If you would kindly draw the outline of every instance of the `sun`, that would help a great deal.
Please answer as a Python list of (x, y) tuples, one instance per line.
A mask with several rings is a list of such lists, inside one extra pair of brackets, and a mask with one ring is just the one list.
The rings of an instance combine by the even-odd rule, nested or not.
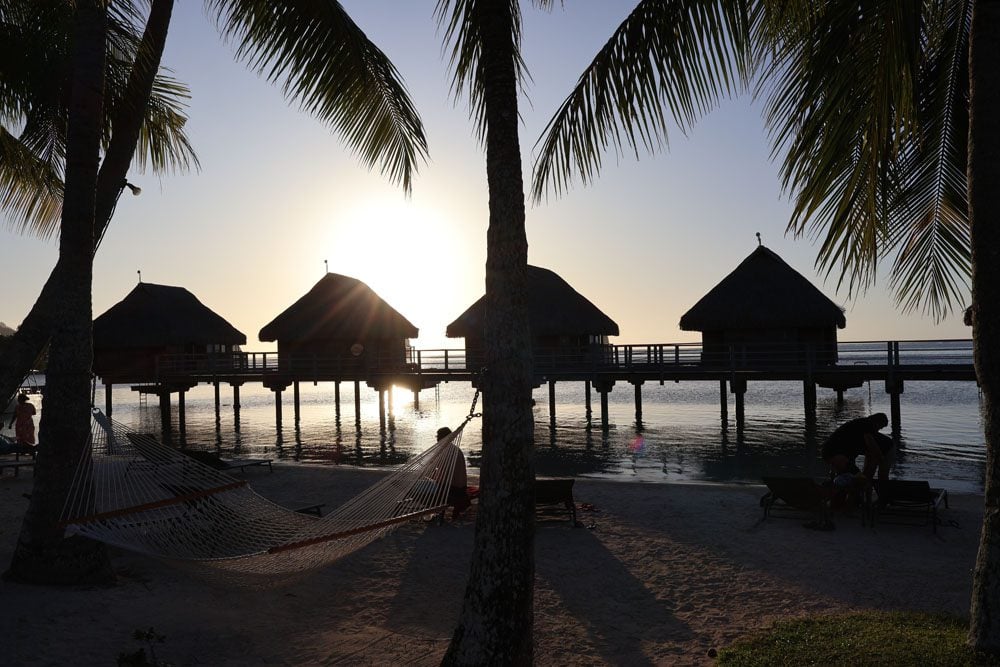
[(462, 312), (466, 306), (459, 306), (455, 298), (468, 298), (464, 294), (456, 297), (454, 287), (463, 280), (463, 263), (449, 260), (460, 255), (456, 222), (441, 212), (430, 210), (412, 202), (370, 200), (354, 207), (339, 211), (330, 223), (324, 249), (329, 271), (361, 280), (420, 329), (420, 337), (438, 337), (442, 339), (445, 326)]

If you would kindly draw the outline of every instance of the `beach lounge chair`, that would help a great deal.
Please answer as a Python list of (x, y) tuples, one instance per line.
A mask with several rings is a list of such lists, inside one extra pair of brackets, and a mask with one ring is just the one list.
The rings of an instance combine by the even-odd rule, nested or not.
[(190, 450), (182, 449), (181, 451), (188, 456), (217, 470), (231, 470), (238, 469), (244, 473), (247, 467), (262, 466), (267, 466), (269, 472), (273, 472), (272, 463), (272, 459), (252, 458), (228, 459), (223, 459), (218, 453), (198, 450)]
[(574, 482), (574, 478), (556, 478), (552, 479), (536, 479), (534, 488), (535, 492), (535, 501), (536, 511), (539, 505), (563, 505), (569, 513), (571, 525), (576, 526), (577, 522), (575, 502), (572, 491)]
[(894, 523), (908, 525), (931, 525), (934, 533), (940, 521), (938, 510), (941, 505), (948, 508), (948, 498), (946, 489), (932, 488), (927, 481), (907, 480), (883, 480), (876, 480), (874, 483), (877, 499), (872, 505), (871, 510), (872, 522)]
[(816, 521), (818, 526), (830, 524), (830, 498), (823, 486), (810, 477), (763, 477), (762, 480), (769, 490), (760, 498), (760, 505), (764, 511), (764, 518), (775, 516), (800, 519), (810, 517)]

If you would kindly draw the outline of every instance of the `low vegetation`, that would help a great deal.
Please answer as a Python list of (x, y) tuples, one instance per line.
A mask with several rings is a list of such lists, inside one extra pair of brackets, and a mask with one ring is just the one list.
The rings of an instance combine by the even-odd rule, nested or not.
[(826, 665), (878, 666), (893, 665), (934, 665), (940, 667), (953, 666), (1000, 665), (1000, 659), (978, 654), (967, 647), (968, 621), (958, 617), (906, 612), (866, 612), (856, 614), (807, 618), (777, 624), (768, 631), (749, 636), (720, 651), (718, 664), (726, 667)]

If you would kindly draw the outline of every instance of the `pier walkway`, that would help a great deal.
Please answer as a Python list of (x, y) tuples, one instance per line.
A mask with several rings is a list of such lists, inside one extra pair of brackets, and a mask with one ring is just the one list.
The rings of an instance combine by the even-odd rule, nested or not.
[[(587, 416), (591, 416), (591, 389), (600, 394), (602, 425), (607, 425), (607, 398), (617, 382), (633, 385), (637, 422), (642, 416), (642, 385), (647, 382), (718, 381), (720, 388), (720, 412), (727, 418), (728, 392), (734, 395), (737, 428), (743, 428), (745, 408), (744, 397), (749, 381), (801, 381), (806, 419), (815, 419), (816, 387), (833, 389), (841, 401), (845, 390), (869, 382), (881, 382), (890, 397), (892, 429), (900, 430), (900, 396), (909, 381), (976, 381), (971, 340), (847, 341), (837, 344), (835, 363), (815, 363), (815, 358), (831, 359), (831, 351), (793, 344), (737, 344), (705, 350), (700, 343), (676, 343), (596, 345), (581, 349), (534, 350), (535, 387), (548, 383), (551, 420), (555, 420), (555, 383), (562, 381), (584, 382)], [(163, 355), (156, 359), (156, 378), (150, 383), (133, 385), (133, 390), (159, 395), (165, 426), (169, 428), (169, 393), (179, 392), (178, 405), (183, 429), (184, 392), (199, 383), (214, 383), (218, 414), (220, 383), (233, 386), (235, 411), (239, 410), (239, 387), (246, 383), (261, 383), (275, 392), (276, 421), (282, 420), (281, 392), (293, 386), (295, 417), (299, 415), (299, 382), (334, 382), (338, 409), (340, 382), (354, 382), (355, 410), (360, 415), (359, 388), (362, 381), (379, 393), (380, 413), (384, 421), (384, 393), (394, 386), (409, 388), (418, 403), (420, 390), (445, 382), (467, 381), (475, 385), (482, 368), (468, 359), (482, 359), (481, 353), (459, 349), (409, 349), (404, 362), (385, 362), (376, 357), (340, 358), (280, 355), (276, 352), (241, 352), (223, 355), (203, 354)], [(107, 412), (111, 411), (111, 385), (124, 380), (105, 377)]]

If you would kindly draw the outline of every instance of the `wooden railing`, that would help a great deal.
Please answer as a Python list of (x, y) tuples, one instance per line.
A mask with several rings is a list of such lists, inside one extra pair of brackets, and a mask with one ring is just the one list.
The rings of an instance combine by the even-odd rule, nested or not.
[[(834, 351), (831, 347), (787, 344), (734, 344), (705, 348), (699, 343), (662, 343), (589, 346), (571, 349), (536, 349), (534, 355), (534, 371), (540, 375), (559, 372), (617, 372), (692, 369), (729, 369), (735, 371), (771, 370), (829, 370), (865, 366), (889, 369), (907, 367), (972, 367), (972, 340), (920, 340), (914, 341), (868, 341), (839, 343)], [(358, 357), (328, 357), (313, 355), (280, 355), (276, 352), (240, 352), (228, 354), (200, 354), (162, 355), (156, 360), (160, 379), (182, 376), (192, 377), (283, 374), (298, 377), (365, 377), (376, 374), (471, 374), (481, 370), (483, 355), (480, 351), (459, 349), (409, 349), (403, 362), (397, 356), (369, 354)]]

